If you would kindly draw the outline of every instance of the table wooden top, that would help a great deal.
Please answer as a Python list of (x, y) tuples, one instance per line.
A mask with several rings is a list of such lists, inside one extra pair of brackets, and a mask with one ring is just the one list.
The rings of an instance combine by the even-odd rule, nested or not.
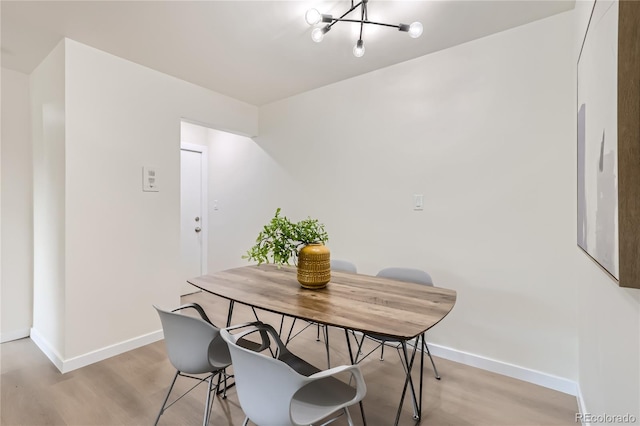
[(191, 279), (189, 283), (205, 291), (236, 302), (273, 312), (342, 328), (383, 335), (398, 339), (409, 339), (419, 335), (441, 321), (452, 309), (456, 300), (456, 292), (452, 290), (360, 274), (332, 271), (330, 283), (324, 289), (314, 290), (302, 288), (297, 280), (296, 267), (278, 267), (271, 264), (262, 264), (231, 269)]

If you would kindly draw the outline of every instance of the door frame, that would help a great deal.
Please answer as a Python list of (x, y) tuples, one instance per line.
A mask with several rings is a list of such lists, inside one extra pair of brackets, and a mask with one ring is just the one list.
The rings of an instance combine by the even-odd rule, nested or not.
[[(201, 219), (201, 226), (203, 231), (201, 250), (201, 270), (203, 275), (208, 272), (208, 239), (209, 235), (208, 220), (208, 150), (207, 146), (183, 142), (180, 145), (180, 150), (183, 150), (201, 153), (201, 204), (202, 208)], [(180, 167), (182, 167), (182, 163), (181, 161)], [(182, 213), (182, 205), (181, 207), (181, 215)]]

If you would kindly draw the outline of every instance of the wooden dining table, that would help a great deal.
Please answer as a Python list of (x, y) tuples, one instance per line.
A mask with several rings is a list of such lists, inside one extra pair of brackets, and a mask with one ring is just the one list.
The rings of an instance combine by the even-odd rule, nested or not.
[[(348, 333), (352, 331), (388, 337), (390, 340), (402, 342), (406, 377), (395, 424), (398, 423), (405, 395), (408, 387), (412, 394), (414, 406), (414, 419), (419, 420), (422, 406), (422, 372), (424, 360), (424, 351), (420, 351), (420, 374), (419, 397), (416, 396), (411, 374), (417, 348), (422, 348), (424, 333), (444, 319), (456, 303), (456, 291), (444, 288), (428, 286), (362, 274), (332, 271), (330, 281), (325, 288), (312, 290), (301, 287), (297, 280), (297, 271), (295, 267), (261, 264), (234, 268), (190, 279), (189, 283), (207, 292), (230, 300), (227, 326), (230, 326), (234, 303), (240, 303), (252, 307), (299, 319), (344, 329), (352, 364), (354, 360)], [(412, 340), (413, 353), (409, 353), (405, 344)]]

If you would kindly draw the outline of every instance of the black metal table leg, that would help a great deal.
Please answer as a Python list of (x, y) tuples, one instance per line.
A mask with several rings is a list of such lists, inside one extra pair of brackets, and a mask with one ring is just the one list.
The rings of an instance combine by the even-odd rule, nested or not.
[(412, 402), (414, 406), (414, 419), (419, 420), (420, 416), (417, 405), (415, 391), (412, 379), (411, 374), (412, 369), (415, 358), (417, 348), (415, 346), (410, 361), (409, 360), (408, 353), (406, 349), (406, 340), (401, 343), (403, 349), (404, 357), (401, 361), (405, 363), (406, 371), (406, 375), (405, 382), (402, 393), (396, 417), (395, 424), (397, 426), (399, 422), (405, 396), (406, 395), (407, 387), (411, 387), (412, 398)]
[(231, 300), (230, 300), (228, 312), (226, 327), (229, 327), (231, 324), (231, 322), (233, 311), (235, 301)]
[[(353, 354), (349, 337), (349, 333), (347, 329), (345, 329), (345, 335), (347, 343), (348, 350), (351, 364), (355, 366)], [(367, 422), (366, 421), (364, 409), (362, 401), (360, 401), (359, 404), (363, 421), (363, 425), (366, 426)]]
[(329, 335), (329, 330), (327, 325), (323, 326), (325, 341), (325, 346), (327, 358), (327, 363), (328, 367), (326, 368), (331, 368), (330, 360)]
[(423, 381), (424, 359), (424, 350), (423, 345), (425, 348), (425, 333), (421, 334), (422, 341), (420, 346), (418, 346), (418, 342), (421, 340), (419, 336), (416, 342), (416, 348), (419, 347), (421, 348), (421, 356), (420, 371), (419, 394), (419, 407), (418, 411), (419, 415), (419, 418), (421, 418), (422, 407), (423, 393)]

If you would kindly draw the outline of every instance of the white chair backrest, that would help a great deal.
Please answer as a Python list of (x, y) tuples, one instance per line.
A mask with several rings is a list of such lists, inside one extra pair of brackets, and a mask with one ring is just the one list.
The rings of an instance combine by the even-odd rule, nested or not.
[(410, 282), (432, 286), (433, 286), (433, 282), (431, 276), (426, 272), (422, 270), (414, 268), (390, 267), (380, 270), (376, 276), (380, 277), (393, 279), (401, 281)]
[(230, 364), (230, 357), (228, 347), (219, 334), (219, 329), (199, 318), (172, 312), (166, 311), (154, 305), (161, 319), (164, 335), (166, 348), (169, 359), (176, 369), (187, 374), (197, 374), (209, 372), (219, 368), (224, 368)]
[(305, 377), (300, 375), (283, 362), (265, 355), (243, 348), (237, 344), (238, 338), (256, 330), (256, 329), (233, 335), (223, 328), (220, 332), (222, 337), (228, 344), (234, 368), (234, 374), (239, 401), (245, 414), (253, 423), (261, 425), (276, 425), (280, 426), (292, 425), (289, 408), (292, 397), (305, 383)]
[(351, 262), (344, 260), (335, 259), (331, 259), (330, 262), (331, 266), (331, 270), (339, 271), (344, 272), (357, 273), (357, 269), (355, 264)]

